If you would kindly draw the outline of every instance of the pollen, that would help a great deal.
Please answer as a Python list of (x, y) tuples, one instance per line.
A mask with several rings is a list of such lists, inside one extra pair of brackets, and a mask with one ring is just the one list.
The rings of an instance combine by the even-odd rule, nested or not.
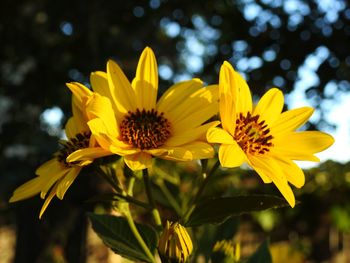
[(241, 112), (238, 116), (236, 120), (236, 127), (234, 137), (237, 142), (244, 152), (254, 155), (261, 155), (267, 153), (273, 145), (271, 141), (272, 141), (273, 137), (270, 133), (270, 130), (264, 120), (259, 120), (259, 115), (253, 115), (249, 112), (244, 116)]
[(171, 134), (171, 126), (169, 121), (164, 117), (164, 113), (158, 113), (155, 109), (149, 110), (142, 110), (137, 109), (136, 112), (129, 112), (125, 117), (121, 123), (120, 127), (121, 139), (126, 143), (142, 150), (153, 149), (157, 148), (163, 145), (170, 136)]
[(74, 137), (67, 141), (62, 140), (59, 142), (62, 146), (62, 148), (58, 151), (56, 156), (60, 162), (64, 164), (65, 166), (69, 167), (77, 163), (73, 162), (69, 163), (65, 160), (70, 154), (77, 150), (89, 147), (89, 143), (91, 134), (90, 132), (86, 132), (84, 133), (80, 133), (78, 134)]

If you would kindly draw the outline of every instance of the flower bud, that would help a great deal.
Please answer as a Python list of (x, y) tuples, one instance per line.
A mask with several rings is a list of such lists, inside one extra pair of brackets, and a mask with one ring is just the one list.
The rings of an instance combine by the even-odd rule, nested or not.
[(184, 263), (190, 255), (193, 249), (192, 241), (185, 227), (177, 222), (171, 222), (167, 221), (166, 226), (163, 232), (160, 237), (159, 242), (158, 249), (162, 262), (163, 263)]

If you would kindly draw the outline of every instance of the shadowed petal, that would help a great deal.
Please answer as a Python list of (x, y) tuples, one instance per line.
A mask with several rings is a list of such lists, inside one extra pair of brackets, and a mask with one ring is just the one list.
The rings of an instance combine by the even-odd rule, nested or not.
[(246, 160), (246, 155), (236, 142), (232, 143), (234, 144), (222, 144), (219, 149), (219, 159), (222, 167), (226, 167), (230, 168), (234, 167), (238, 167), (243, 164)]
[(74, 181), (80, 172), (81, 171), (81, 167), (75, 166), (76, 167), (72, 167), (65, 177), (61, 179), (59, 183), (57, 185), (57, 190), (56, 194), (58, 198), (62, 200), (67, 190), (71, 185)]
[(197, 140), (201, 140), (205, 141), (206, 136), (205, 136), (207, 132), (210, 127), (216, 126), (220, 123), (218, 122), (212, 122), (205, 124), (195, 128), (181, 132), (172, 136), (166, 141), (164, 145), (165, 147), (172, 146), (178, 146), (186, 144)]
[(216, 128), (216, 127), (214, 128), (210, 128), (207, 133), (207, 138), (208, 142), (212, 143), (229, 144), (234, 144), (234, 140), (232, 136), (225, 130), (220, 128)]
[(161, 156), (161, 158), (169, 160), (182, 161), (189, 161), (203, 159), (212, 158), (214, 155), (214, 151), (211, 145), (207, 143), (203, 142), (197, 142), (199, 141), (195, 142), (189, 143), (185, 145), (181, 145), (181, 147), (175, 147), (163, 148), (168, 149), (168, 154), (163, 156)]
[(127, 165), (130, 169), (134, 171), (139, 170), (150, 168), (152, 165), (152, 157), (150, 154), (142, 152), (140, 152), (138, 153), (124, 156), (124, 160)]
[(289, 185), (288, 184), (286, 176), (281, 169), (281, 168), (276, 162), (276, 161), (271, 158), (257, 157), (250, 157), (250, 162), (252, 166), (257, 172), (260, 176), (261, 173), (265, 178), (266, 176), (271, 179), (281, 193), (290, 205), (292, 207), (296, 206), (295, 205), (295, 198), (293, 193)]

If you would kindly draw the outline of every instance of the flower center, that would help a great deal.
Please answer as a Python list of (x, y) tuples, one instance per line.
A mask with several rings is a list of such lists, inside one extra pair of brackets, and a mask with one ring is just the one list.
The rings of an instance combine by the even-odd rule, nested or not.
[(164, 144), (166, 140), (170, 137), (171, 131), (171, 126), (169, 121), (164, 117), (164, 113), (159, 113), (154, 109), (146, 111), (144, 108), (141, 112), (138, 108), (135, 112), (129, 112), (125, 117), (121, 123), (120, 128), (121, 136), (122, 140), (126, 143), (142, 150), (147, 149), (157, 148)]
[(59, 143), (63, 146), (58, 152), (56, 156), (60, 162), (64, 164), (65, 166), (70, 167), (76, 164), (76, 162), (72, 162), (70, 163), (66, 162), (66, 158), (72, 153), (77, 150), (84, 148), (88, 148), (91, 134), (90, 132), (83, 132), (85, 133), (80, 133), (78, 134), (74, 137), (67, 141), (63, 140), (62, 139)]
[(245, 153), (254, 154), (264, 154), (269, 151), (270, 147), (274, 145), (270, 142), (274, 137), (270, 134), (270, 130), (264, 120), (259, 121), (259, 115), (252, 116), (250, 112), (248, 112), (245, 117), (241, 112), (236, 120), (236, 127), (234, 136), (236, 141)]

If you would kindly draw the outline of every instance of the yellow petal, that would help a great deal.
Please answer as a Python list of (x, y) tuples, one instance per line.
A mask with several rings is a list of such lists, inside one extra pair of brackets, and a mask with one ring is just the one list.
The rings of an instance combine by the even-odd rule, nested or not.
[(269, 126), (273, 124), (279, 117), (282, 111), (284, 104), (284, 99), (283, 94), (280, 90), (276, 88), (271, 89), (265, 93), (258, 103), (254, 111), (253, 115), (258, 115), (260, 116), (259, 120), (264, 120)]
[(331, 146), (335, 142), (332, 136), (328, 134), (322, 132), (316, 131), (303, 131), (301, 132), (292, 132), (284, 135), (275, 139), (273, 143), (274, 143), (276, 148), (289, 152), (297, 154), (300, 153), (301, 155), (305, 154), (312, 154), (320, 152), (326, 149)]
[(78, 132), (79, 133), (86, 131), (88, 131), (88, 128), (86, 123), (88, 119), (86, 115), (86, 109), (85, 104), (87, 97), (84, 100), (84, 105), (79, 103), (77, 98), (73, 95), (72, 98), (72, 105), (73, 121), (75, 128)]
[(220, 70), (224, 70), (223, 79), (219, 78), (219, 85), (220, 93), (230, 93), (233, 100), (236, 105), (236, 113), (240, 112), (244, 114), (252, 111), (252, 99), (251, 95), (250, 90), (246, 82), (240, 74), (234, 70), (230, 63), (225, 61), (222, 66)]
[(278, 156), (273, 158), (278, 162), (279, 167), (280, 166), (286, 177), (288, 182), (289, 182), (298, 188), (301, 188), (305, 183), (305, 176), (303, 171), (292, 161), (288, 159), (281, 158)]
[(78, 103), (82, 104), (84, 98), (92, 95), (92, 91), (82, 84), (77, 82), (72, 82), (70, 83), (66, 83), (67, 87), (70, 89), (73, 94), (77, 99)]
[(101, 119), (94, 119), (90, 121), (89, 120), (88, 124), (90, 128), (91, 132), (98, 143), (102, 148), (106, 150), (114, 153), (120, 155), (131, 154), (136, 151), (134, 149), (130, 149), (131, 147), (132, 146), (126, 144), (118, 139), (117, 137), (113, 137), (109, 135), (105, 124)]
[(70, 154), (66, 159), (67, 162), (73, 162), (90, 160), (94, 160), (94, 159), (110, 155), (114, 154), (109, 151), (99, 147), (95, 147), (93, 148), (86, 148), (77, 150)]
[(210, 127), (216, 126), (220, 123), (218, 122), (212, 122), (208, 123), (192, 129), (184, 131), (184, 132), (172, 135), (165, 143), (164, 146), (178, 146), (192, 142), (198, 140), (204, 140), (205, 136), (207, 132)]
[(219, 107), (220, 117), (222, 124), (223, 129), (227, 131), (233, 136), (235, 131), (236, 125), (236, 105), (230, 93), (225, 95), (221, 95), (220, 100)]
[(154, 54), (151, 48), (146, 47), (143, 51), (140, 57), (138, 64), (135, 78), (132, 83), (132, 86), (135, 92), (136, 96), (136, 104), (139, 109), (143, 109), (150, 110), (155, 108), (156, 104), (158, 88), (158, 72), (156, 59)]
[(36, 177), (25, 183), (17, 188), (16, 189), (13, 194), (9, 201), (10, 203), (29, 198), (39, 194), (45, 182), (43, 179), (42, 181), (40, 177)]
[(41, 219), (41, 218), (48, 206), (54, 196), (55, 196), (57, 188), (57, 185), (55, 185), (51, 190), (49, 195), (46, 199), (43, 205), (39, 214), (39, 219)]
[(124, 114), (125, 114), (129, 111), (136, 111), (135, 94), (130, 83), (126, 77), (123, 72), (117, 64), (110, 59), (107, 63), (107, 77), (112, 99), (112, 104), (113, 102), (118, 110), (115, 113), (118, 121), (120, 120)]
[(62, 200), (67, 190), (71, 185), (74, 181), (80, 172), (81, 171), (81, 167), (77, 166), (73, 167), (72, 167), (65, 177), (61, 179), (59, 183), (57, 185), (57, 189), (56, 194), (58, 198)]
[(117, 137), (119, 136), (119, 132), (117, 126), (116, 120), (113, 109), (111, 103), (109, 99), (100, 95), (96, 93), (94, 93), (89, 99), (87, 103), (87, 107), (86, 108), (88, 113), (87, 113), (89, 120), (96, 118), (100, 118), (105, 125), (105, 126), (107, 133), (108, 134), (113, 137)]
[(233, 135), (234, 133), (236, 123), (236, 103), (234, 95), (232, 92), (236, 92), (233, 90), (234, 86), (234, 79), (233, 81), (234, 75), (234, 71), (231, 65), (227, 63), (224, 63), (221, 68), (219, 78), (220, 100), (220, 104), (219, 108), (222, 125), (223, 128)]
[[(40, 196), (43, 200), (49, 190), (56, 182), (67, 174), (72, 168), (68, 168), (70, 169), (65, 169), (58, 172), (56, 172), (52, 171), (50, 176), (45, 176), (45, 183), (42, 188), (41, 191)], [(44, 180), (44, 178), (41, 179)]]
[(235, 141), (233, 144), (222, 144), (219, 149), (219, 159), (222, 167), (226, 167), (230, 168), (234, 167), (238, 167), (243, 164), (246, 160), (246, 156), (242, 149), (240, 147)]
[(67, 168), (58, 161), (57, 158), (54, 158), (50, 160), (41, 165), (36, 171), (35, 173), (40, 176), (44, 176), (51, 177), (49, 176), (53, 173), (59, 173), (63, 170), (68, 171), (69, 168)]
[[(177, 109), (179, 104), (180, 104), (185, 100), (192, 94), (193, 94), (197, 91), (202, 88), (202, 83), (203, 82), (198, 79), (191, 79), (193, 80), (183, 81), (175, 84), (169, 88), (168, 88), (166, 92), (162, 95), (157, 104), (157, 110), (160, 112), (166, 112), (169, 114), (173, 113), (171, 112), (176, 112)], [(174, 120), (174, 116), (169, 116)]]
[[(194, 114), (198, 111), (204, 111), (207, 109), (211, 109), (212, 113), (208, 116), (203, 117), (202, 119), (198, 119), (198, 117), (191, 118), (198, 124), (190, 127), (194, 127), (201, 124), (207, 120), (212, 116), (218, 113), (218, 89), (217, 85), (212, 85), (207, 87), (199, 89), (193, 93), (188, 95), (187, 97), (177, 103), (176, 107), (171, 109), (170, 112), (168, 108), (164, 108), (165, 116), (169, 119), (176, 129), (178, 123), (189, 117)], [(182, 132), (184, 128), (180, 128)]]
[(112, 99), (108, 83), (108, 79), (107, 74), (106, 72), (98, 71), (91, 73), (90, 78), (91, 85), (93, 90), (102, 96)]
[(169, 160), (182, 161), (189, 161), (203, 159), (212, 158), (214, 155), (214, 151), (211, 145), (207, 143), (203, 142), (200, 142), (196, 141), (198, 142), (194, 142), (187, 144), (183, 145), (179, 147), (165, 147), (163, 148), (168, 149), (168, 153), (165, 155), (160, 156), (161, 158)]
[(74, 138), (77, 134), (82, 132), (83, 131), (79, 129), (81, 128), (77, 126), (75, 121), (74, 117), (70, 117), (72, 118), (69, 118), (65, 126), (65, 132), (67, 136), (67, 138)]
[(250, 162), (259, 175), (262, 174), (270, 178), (287, 201), (290, 205), (292, 207), (296, 206), (295, 205), (295, 198), (293, 193), (289, 185), (288, 184), (286, 176), (284, 172), (275, 160), (271, 158), (261, 157), (250, 157)]
[(130, 169), (134, 171), (141, 170), (149, 168), (151, 168), (152, 164), (152, 156), (148, 154), (143, 152), (140, 152), (132, 155), (128, 155), (124, 156), (124, 160), (126, 164)]
[(282, 134), (287, 133), (288, 133), (295, 130), (299, 127), (300, 127), (310, 118), (314, 111), (314, 109), (310, 107), (303, 107), (301, 108), (295, 109), (284, 112), (280, 115), (279, 119), (273, 123), (270, 127), (271, 133), (276, 137)]
[(207, 133), (207, 138), (208, 142), (212, 143), (227, 144), (234, 144), (234, 140), (232, 136), (228, 132), (223, 129), (219, 128), (210, 128)]

